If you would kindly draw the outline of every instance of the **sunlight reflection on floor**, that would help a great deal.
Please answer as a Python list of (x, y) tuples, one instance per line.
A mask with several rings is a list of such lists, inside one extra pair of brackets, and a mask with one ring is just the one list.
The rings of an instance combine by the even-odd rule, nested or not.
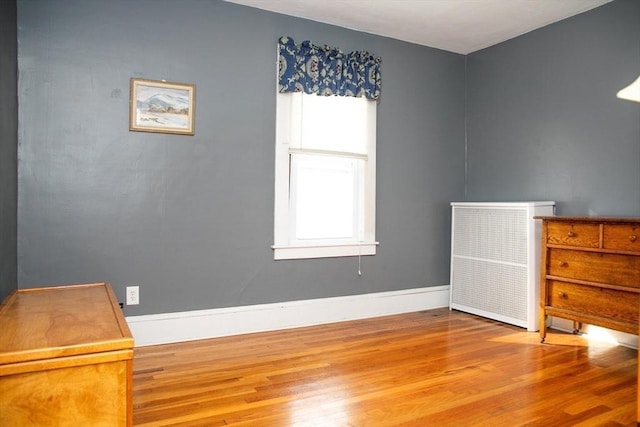
[[(590, 325), (588, 333), (580, 334), (576, 334), (550, 329), (547, 332), (545, 339), (544, 344), (591, 347), (612, 347), (620, 344), (606, 329)], [(491, 341), (518, 344), (540, 344), (540, 336), (538, 332), (528, 332), (524, 331), (495, 338)]]
[(619, 345), (618, 341), (611, 335), (609, 331), (603, 328), (596, 326), (590, 325), (588, 332), (582, 336), (589, 340), (590, 343), (593, 342), (597, 343), (602, 342), (614, 345)]
[(289, 426), (294, 427), (319, 427), (350, 426), (348, 422), (350, 415), (347, 403), (350, 397), (345, 391), (336, 391), (331, 394), (331, 398), (327, 399), (325, 395), (322, 396), (297, 399), (288, 403), (289, 419)]

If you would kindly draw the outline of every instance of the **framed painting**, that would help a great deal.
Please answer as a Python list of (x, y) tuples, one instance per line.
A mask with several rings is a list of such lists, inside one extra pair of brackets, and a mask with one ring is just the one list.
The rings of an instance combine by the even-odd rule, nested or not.
[(169, 82), (162, 80), (151, 80), (132, 78), (130, 85), (130, 119), (129, 130), (134, 131), (194, 135), (195, 97), (195, 85)]

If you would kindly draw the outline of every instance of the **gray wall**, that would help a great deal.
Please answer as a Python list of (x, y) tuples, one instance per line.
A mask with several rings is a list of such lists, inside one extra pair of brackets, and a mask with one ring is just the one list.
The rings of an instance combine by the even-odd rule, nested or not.
[[(141, 306), (126, 308), (127, 315), (145, 314), (346, 295), (448, 284), (450, 200), (557, 200), (560, 215), (640, 215), (640, 105), (616, 99), (615, 92), (635, 78), (640, 70), (640, 1), (620, 0), (468, 56), (457, 55), (394, 40), (217, 1), (181, 1), (18, 0), (20, 145), (18, 258), (20, 287), (110, 280), (121, 299), (126, 285), (141, 285)], [(346, 51), (365, 49), (383, 57), (383, 91), (378, 113), (378, 255), (362, 259), (363, 276), (358, 279), (356, 258), (273, 262), (271, 248), (273, 229), (273, 147), (275, 112), (275, 43), (280, 34), (337, 46)], [(131, 76), (197, 84), (195, 137), (128, 132), (128, 89)], [(15, 184), (0, 187), (2, 198), (15, 202)], [(1, 222), (10, 235), (16, 224), (9, 208)], [(11, 247), (0, 251), (10, 261)]]
[[(389, 291), (448, 283), (450, 234), (449, 201), (464, 197), (464, 56), (218, 1), (123, 0), (18, 0), (20, 133), (19, 272), (19, 287), (109, 280), (122, 299), (126, 285), (140, 285), (141, 306), (125, 308), (128, 315), (168, 312)], [(367, 50), (382, 57), (382, 98), (378, 111), (378, 153), (377, 236), (380, 243), (377, 256), (362, 258), (363, 277), (357, 277), (357, 258), (285, 261), (272, 261), (275, 109), (276, 40), (281, 34), (340, 47), (344, 51)], [(194, 137), (128, 132), (129, 78), (140, 77), (196, 84), (196, 133)]]
[(595, 215), (640, 216), (640, 104), (616, 99), (616, 92), (639, 76), (640, 70), (640, 2), (635, 0), (617, 0), (599, 8), (546, 27), (493, 47), (469, 55), (467, 67), (468, 85), (468, 169), (467, 192), (469, 200), (554, 200), (558, 202), (558, 215)]
[(17, 114), (18, 110), (17, 97), (17, 23), (16, 4), (14, 0), (0, 1), (0, 77), (0, 137), (0, 286), (0, 301), (6, 297), (11, 291), (17, 287), (17, 142), (18, 138), (17, 131), (18, 123)]

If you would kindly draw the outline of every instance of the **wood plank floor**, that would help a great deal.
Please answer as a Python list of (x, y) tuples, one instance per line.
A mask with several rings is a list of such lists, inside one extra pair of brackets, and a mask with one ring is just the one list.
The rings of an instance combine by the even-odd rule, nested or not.
[(544, 345), (540, 344), (538, 334), (490, 320), (446, 309), (438, 309), (407, 314), (303, 328), (135, 349), (134, 368), (134, 421), (137, 426), (492, 426), (635, 426), (636, 404), (637, 352), (632, 349), (551, 331)]

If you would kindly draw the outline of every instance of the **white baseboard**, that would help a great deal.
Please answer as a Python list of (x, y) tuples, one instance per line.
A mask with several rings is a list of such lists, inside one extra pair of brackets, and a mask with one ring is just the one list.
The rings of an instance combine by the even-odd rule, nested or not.
[(126, 319), (131, 330), (137, 347), (219, 337), (233, 335), (291, 328), (390, 315), (444, 307), (449, 306), (449, 285), (368, 294), (246, 306), (172, 313), (168, 313), (127, 317)]

